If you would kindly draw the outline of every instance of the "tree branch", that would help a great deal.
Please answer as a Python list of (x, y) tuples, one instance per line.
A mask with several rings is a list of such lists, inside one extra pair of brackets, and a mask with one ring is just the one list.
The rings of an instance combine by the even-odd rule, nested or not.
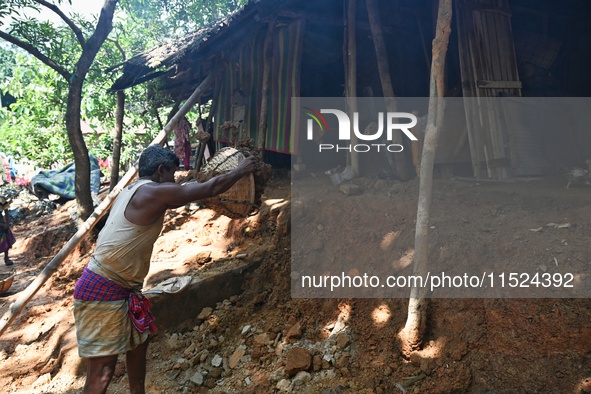
[(54, 4), (48, 2), (44, 0), (33, 0), (37, 3), (42, 5), (51, 10), (59, 16), (72, 30), (77, 38), (79, 44), (83, 47), (85, 46), (86, 42), (83, 35), (81, 30)]
[(112, 28), (112, 20), (116, 6), (119, 0), (105, 0), (103, 7), (99, 16), (97, 24), (94, 33), (91, 35), (83, 49), (82, 54), (76, 65), (76, 72), (78, 76), (84, 78), (99, 49), (107, 38)]
[(126, 58), (126, 56), (125, 52), (120, 43), (118, 40), (107, 38), (106, 41), (113, 43), (120, 52), (121, 53), (123, 62), (125, 62)]
[(29, 53), (34, 56), (42, 62), (53, 69), (61, 75), (68, 81), (70, 81), (71, 73), (48, 57), (42, 53), (35, 47), (5, 32), (0, 30), (0, 38), (1, 38), (23, 49)]

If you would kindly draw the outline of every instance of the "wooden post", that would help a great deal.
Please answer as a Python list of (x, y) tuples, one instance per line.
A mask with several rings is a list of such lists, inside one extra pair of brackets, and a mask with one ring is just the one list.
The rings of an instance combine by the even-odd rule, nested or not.
[[(346, 39), (347, 44), (346, 49), (346, 73), (345, 71), (346, 85), (347, 109), (351, 120), (353, 118), (352, 114), (357, 111), (357, 86), (356, 37), (356, 0), (349, 0), (347, 8)], [(350, 153), (351, 166), (356, 176), (360, 175), (360, 165), (357, 151), (352, 150)], [(355, 146), (358, 142), (357, 136), (353, 132), (351, 135), (351, 146)]]
[[(30, 300), (57, 269), (63, 261), (93, 228), (101, 217), (107, 212), (122, 189), (128, 185), (136, 175), (138, 171), (137, 164), (128, 171), (117, 185), (94, 211), (91, 215), (80, 227), (71, 239), (67, 242), (53, 259), (48, 263), (37, 277), (20, 295), (16, 301), (12, 304), (7, 312), (0, 322), (0, 336), (4, 333), (9, 325), (24, 308)], [(209, 88), (213, 79), (213, 75), (209, 74), (195, 90), (180, 109), (171, 119), (161, 132), (155, 138), (150, 145), (162, 144), (175, 127), (179, 120), (193, 107), (205, 90)]]
[(259, 117), (258, 138), (258, 143), (257, 145), (260, 150), (261, 159), (263, 158), (268, 127), (269, 98), (270, 92), (271, 68), (273, 57), (273, 47), (274, 21), (270, 20), (268, 24), (267, 32), (264, 44), (264, 59), (263, 74), (262, 89), (261, 108)]
[[(442, 99), (444, 95), (444, 73), (445, 61), (451, 29), (452, 0), (439, 0), (439, 5), (435, 38), (433, 42), (430, 87), (429, 111), (421, 161), (415, 238), (414, 267), (414, 274), (426, 279), (428, 268), (428, 239), (430, 212), (432, 197), (432, 181), (434, 161), (436, 152), (437, 142), (442, 124), (444, 109), (442, 105)], [(407, 356), (421, 345), (422, 337), (426, 328), (428, 300), (426, 296), (427, 288), (413, 287), (410, 295), (407, 320), (404, 328), (400, 334), (402, 352)]]
[[(366, 0), (367, 11), (373, 39), (377, 60), (377, 64), (381, 82), (383, 94), (385, 99), (388, 112), (396, 112), (396, 104), (394, 99), (395, 95), (393, 89), (389, 68), (389, 62), (378, 9), (375, 0)], [(405, 157), (405, 153), (395, 154), (396, 171), (399, 178), (403, 180), (407, 180), (411, 178), (409, 169)], [(396, 130), (393, 134), (393, 143), (402, 145), (402, 131)]]

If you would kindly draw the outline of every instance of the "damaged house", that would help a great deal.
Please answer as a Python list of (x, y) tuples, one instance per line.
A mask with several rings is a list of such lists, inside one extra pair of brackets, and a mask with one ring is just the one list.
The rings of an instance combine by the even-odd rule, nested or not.
[[(429, 96), (431, 46), (437, 14), (437, 0), (322, 0), (313, 2), (301, 0), (252, 0), (242, 8), (215, 24), (175, 41), (144, 52), (117, 66), (120, 76), (111, 89), (115, 91), (152, 80), (162, 106), (185, 101), (210, 73), (215, 80), (200, 99), (201, 103), (212, 101), (212, 134), (218, 145), (232, 142), (231, 129), (242, 138), (251, 137), (265, 152), (266, 160), (276, 166), (287, 166), (293, 162), (310, 168), (345, 164), (347, 152), (336, 152), (329, 161), (318, 161), (318, 141), (303, 138), (307, 118), (298, 105), (298, 97), (383, 97), (387, 85), (400, 103), (409, 98)], [(447, 106), (435, 164), (441, 176), (464, 176), (495, 179), (552, 174), (570, 166), (584, 166), (591, 153), (589, 100), (586, 96), (591, 89), (591, 74), (586, 70), (591, 54), (591, 2), (576, 0), (564, 3), (553, 0), (455, 0), (452, 29), (446, 61), (446, 96), (451, 99)], [(378, 167), (389, 167), (387, 174), (402, 179), (412, 179), (420, 160), (420, 137), (418, 146), (403, 140), (404, 150), (395, 160), (384, 160)], [(375, 163), (364, 163), (362, 156), (360, 172), (364, 175), (379, 175)], [(419, 119), (424, 116), (426, 108), (414, 108)], [(386, 65), (386, 79), (380, 65)], [(352, 81), (354, 88), (348, 91), (347, 87)]]

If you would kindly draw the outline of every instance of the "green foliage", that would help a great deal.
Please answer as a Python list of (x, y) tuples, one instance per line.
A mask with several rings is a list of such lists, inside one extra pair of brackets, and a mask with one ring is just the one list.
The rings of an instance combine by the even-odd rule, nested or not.
[[(85, 137), (89, 151), (102, 159), (111, 155), (113, 133), (115, 126), (116, 95), (106, 93), (118, 75), (104, 72), (109, 68), (168, 39), (173, 39), (217, 20), (243, 4), (248, 0), (121, 0), (113, 22), (113, 29), (108, 39), (101, 48), (87, 75), (83, 90), (81, 117), (96, 132)], [(16, 158), (36, 161), (42, 166), (47, 167), (56, 162), (61, 164), (74, 159), (69, 145), (64, 121), (69, 83), (55, 71), (22, 50), (2, 43), (0, 47), (0, 91), (13, 95), (18, 100), (9, 109), (0, 107), (0, 150)], [(81, 48), (72, 30), (63, 23), (57, 25), (29, 18), (22, 12), (26, 9), (42, 9), (46, 12), (51, 12), (32, 0), (0, 0), (0, 17), (11, 15), (12, 21), (8, 33), (30, 43), (45, 55), (71, 72), (80, 56)], [(122, 163), (135, 161), (139, 153), (161, 129), (156, 114), (164, 121), (170, 108), (155, 109), (163, 103), (148, 93), (151, 84), (143, 84), (126, 90), (125, 122), (121, 156)], [(84, 20), (81, 16), (69, 15), (87, 39), (95, 28), (96, 20)], [(70, 0), (55, 0), (55, 5), (70, 3)], [(189, 119), (193, 122), (196, 115), (190, 114)]]
[(193, 31), (197, 29), (208, 25), (222, 18), (232, 11), (242, 6), (248, 2), (247, 0), (203, 0), (197, 1), (175, 0), (127, 0), (122, 2), (122, 6), (128, 14), (134, 17), (139, 21), (143, 21), (147, 30), (160, 34), (160, 37), (175, 38)]
[(37, 61), (19, 51), (12, 50), (14, 61), (12, 71), (12, 77), (0, 81), (0, 90), (8, 92), (18, 99), (9, 108), (0, 108), (0, 150), (14, 156), (17, 160), (26, 158), (37, 162), (42, 166), (46, 167), (57, 161), (71, 160), (72, 155), (66, 143), (67, 139), (63, 121), (65, 107), (64, 102), (67, 91), (67, 85), (57, 73), (47, 67), (40, 67)]

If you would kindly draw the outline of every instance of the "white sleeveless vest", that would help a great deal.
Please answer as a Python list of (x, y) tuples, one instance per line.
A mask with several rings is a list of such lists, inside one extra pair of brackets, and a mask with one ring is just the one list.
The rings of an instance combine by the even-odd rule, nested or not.
[(150, 267), (150, 261), (154, 244), (160, 234), (163, 224), (164, 214), (152, 224), (144, 226), (135, 225), (125, 218), (125, 210), (130, 200), (138, 189), (143, 185), (153, 181), (147, 180), (140, 180), (121, 191), (112, 207), (106, 224), (99, 234), (94, 252), (88, 267), (92, 271), (128, 289), (141, 287)]

